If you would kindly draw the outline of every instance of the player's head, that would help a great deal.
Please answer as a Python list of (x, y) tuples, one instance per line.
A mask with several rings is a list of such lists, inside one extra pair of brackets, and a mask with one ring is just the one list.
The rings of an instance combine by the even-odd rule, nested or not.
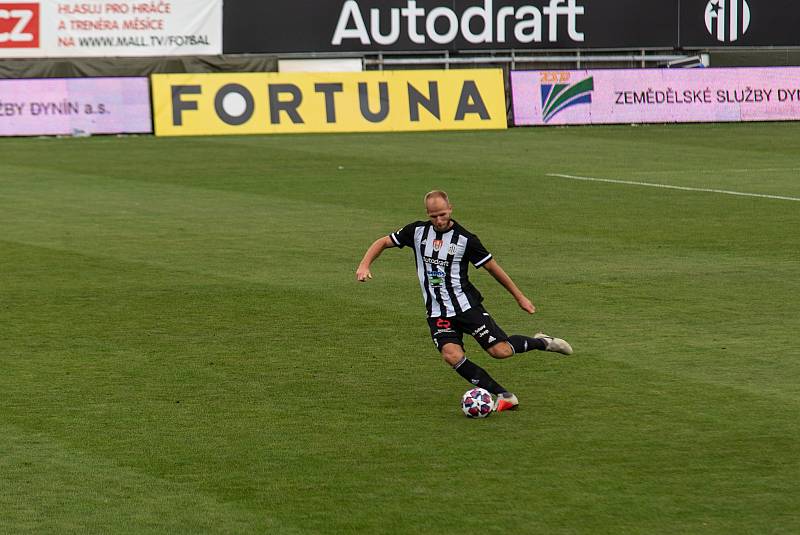
[(452, 224), (451, 219), (452, 207), (446, 192), (438, 190), (434, 190), (427, 193), (424, 198), (427, 214), (433, 225), (436, 230), (441, 232), (449, 229)]

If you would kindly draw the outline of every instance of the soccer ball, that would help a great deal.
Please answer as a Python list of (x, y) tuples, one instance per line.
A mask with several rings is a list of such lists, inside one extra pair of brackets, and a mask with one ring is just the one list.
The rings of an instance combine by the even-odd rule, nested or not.
[(470, 418), (485, 418), (492, 414), (493, 406), (493, 402), (492, 395), (485, 389), (476, 387), (465, 392), (462, 398), (461, 408), (465, 415)]

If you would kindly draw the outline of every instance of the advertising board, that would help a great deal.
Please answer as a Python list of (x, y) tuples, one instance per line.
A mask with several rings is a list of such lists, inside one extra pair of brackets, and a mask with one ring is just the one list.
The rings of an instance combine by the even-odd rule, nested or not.
[(500, 69), (466, 69), (327, 73), (268, 73), (152, 75), (155, 134), (163, 136), (237, 134), (335, 132), (423, 131), (428, 130), (500, 129), (507, 128), (503, 75)]
[(323, 2), (316, 0), (273, 0), (269, 2), (226, 2), (224, 21), (224, 53), (253, 53), (385, 51), (563, 48), (611, 48), (674, 47), (678, 42), (678, 0), (512, 0), (334, 0)]
[(578, 71), (515, 71), (510, 76), (515, 126), (578, 124), (711, 122), (800, 120), (800, 68), (793, 67), (785, 68), (683, 69), (582, 70)]
[(148, 78), (71, 78), (58, 79), (0, 80), (0, 136), (28, 136), (32, 135), (146, 133), (152, 132)]
[(21, 57), (43, 58), (48, 57), (158, 56), (167, 55), (213, 55), (222, 53), (222, 0), (103, 0), (84, 2), (73, 0), (42, 0), (15, 2), (0, 1), (0, 58)]
[(489, 49), (497, 50), (570, 49), (720, 48), (743, 46), (800, 46), (800, 4), (795, 0), (594, 0), (327, 0), (272, 0), (268, 2), (226, 2), (224, 6), (224, 53), (358, 52), (440, 50), (457, 51)]

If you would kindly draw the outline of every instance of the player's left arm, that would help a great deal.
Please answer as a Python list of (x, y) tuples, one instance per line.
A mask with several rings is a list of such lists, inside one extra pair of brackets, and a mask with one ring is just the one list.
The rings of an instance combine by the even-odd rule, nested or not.
[(511, 278), (495, 260), (491, 259), (483, 265), (490, 274), (514, 297), (520, 307), (530, 314), (534, 313), (536, 309), (532, 302), (524, 295)]

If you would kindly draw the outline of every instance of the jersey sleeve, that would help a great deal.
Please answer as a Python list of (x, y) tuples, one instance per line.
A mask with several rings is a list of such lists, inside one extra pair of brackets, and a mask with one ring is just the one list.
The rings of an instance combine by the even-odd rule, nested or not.
[(477, 236), (473, 235), (468, 241), (465, 253), (467, 260), (473, 264), (478, 269), (492, 259), (492, 254), (488, 252)]
[(407, 225), (390, 234), (390, 237), (392, 241), (397, 247), (402, 248), (406, 246), (413, 246), (414, 242), (414, 232), (418, 222), (414, 222)]

